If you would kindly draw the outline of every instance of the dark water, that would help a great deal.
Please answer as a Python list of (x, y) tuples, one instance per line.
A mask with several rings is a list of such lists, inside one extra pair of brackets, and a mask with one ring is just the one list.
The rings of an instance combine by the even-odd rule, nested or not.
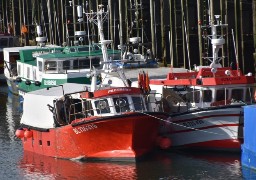
[(196, 180), (200, 179), (204, 180), (213, 179), (233, 179), (256, 179), (256, 171), (241, 167), (240, 160), (240, 154), (225, 153), (193, 152), (170, 152), (157, 151), (150, 156), (135, 163), (127, 162), (118, 163), (108, 162), (77, 162), (66, 160), (60, 160), (43, 156), (36, 155), (31, 153), (23, 153), (21, 141), (15, 137), (15, 129), (19, 126), (19, 122), (21, 115), (19, 107), (19, 101), (17, 97), (9, 94), (6, 86), (1, 85), (0, 88), (0, 179), (44, 179), (48, 180), (55, 179), (59, 180), (60, 179), (100, 179), (104, 180), (137, 179), (153, 180), (158, 179), (162, 180), (181, 179), (190, 180), (194, 179)]

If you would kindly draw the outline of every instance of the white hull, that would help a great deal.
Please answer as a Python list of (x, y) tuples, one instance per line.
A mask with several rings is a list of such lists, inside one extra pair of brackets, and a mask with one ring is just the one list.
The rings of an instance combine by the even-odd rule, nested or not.
[(243, 108), (240, 106), (233, 107), (219, 108), (208, 110), (202, 110), (194, 112), (172, 115), (170, 119), (169, 118), (170, 123), (166, 123), (162, 130), (162, 134), (163, 134), (172, 140), (172, 146), (203, 146), (207, 149), (208, 143), (211, 144), (209, 148), (222, 148), (220, 143), (229, 143), (231, 145), (226, 144), (228, 148), (233, 148), (234, 144), (230, 143), (233, 141), (237, 143), (243, 136), (242, 132), (243, 120)]

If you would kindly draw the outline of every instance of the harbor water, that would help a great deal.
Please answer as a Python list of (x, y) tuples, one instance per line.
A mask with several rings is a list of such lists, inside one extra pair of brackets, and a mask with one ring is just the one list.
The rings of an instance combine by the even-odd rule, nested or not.
[(6, 85), (1, 84), (0, 87), (0, 179), (86, 179), (102, 179), (106, 180), (121, 179), (133, 179), (152, 180), (157, 179), (166, 180), (173, 179), (177, 180), (182, 179), (197, 179), (201, 179), (205, 180), (212, 179), (256, 179), (256, 171), (242, 167), (240, 162), (241, 154), (237, 153), (211, 152), (185, 151), (169, 151), (157, 150), (148, 156), (136, 162), (84, 162), (58, 159), (42, 156), (27, 152), (23, 152), (21, 141), (15, 137), (15, 130), (19, 127), (19, 123), (21, 116), (21, 111), (18, 97), (8, 93), (8, 89)]

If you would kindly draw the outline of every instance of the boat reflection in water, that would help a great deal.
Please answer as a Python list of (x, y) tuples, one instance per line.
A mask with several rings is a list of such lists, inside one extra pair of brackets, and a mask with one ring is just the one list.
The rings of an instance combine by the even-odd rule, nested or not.
[(59, 159), (51, 158), (53, 157), (44, 156), (29, 152), (25, 151), (24, 154), (23, 159), (21, 160), (19, 165), (25, 178), (34, 178), (36, 179), (40, 177), (42, 178), (53, 179), (63, 178), (72, 179), (134, 179), (136, 176), (136, 172), (135, 163), (127, 163), (95, 162), (91, 162), (91, 163), (79, 161), (75, 161)]
[(8, 132), (7, 132), (9, 137), (10, 137), (12, 141), (14, 141), (15, 133), (15, 127), (17, 123), (16, 121), (15, 123), (15, 119), (20, 119), (20, 117), (22, 109), (19, 99), (19, 96), (13, 95), (12, 93), (8, 92), (8, 96), (6, 106), (6, 119), (7, 127)]
[(86, 161), (87, 162), (65, 160), (44, 156), (29, 152), (24, 152), (24, 156), (19, 163), (19, 167), (21, 170), (21, 176), (27, 179), (33, 178), (34, 179), (42, 178), (51, 179), (112, 179), (187, 179), (241, 179), (242, 177), (240, 161), (240, 154), (204, 153), (194, 153), (166, 152), (159, 151), (142, 160), (135, 162), (100, 162), (94, 161), (90, 162)]

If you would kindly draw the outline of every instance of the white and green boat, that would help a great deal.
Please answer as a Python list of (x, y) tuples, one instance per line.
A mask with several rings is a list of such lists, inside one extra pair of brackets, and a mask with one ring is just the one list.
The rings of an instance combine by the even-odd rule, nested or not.
[[(91, 82), (89, 75), (91, 71), (92, 67), (97, 68), (102, 68), (101, 64), (102, 58), (103, 60), (101, 46), (100, 44), (92, 44), (90, 45), (70, 46), (62, 48), (58, 48), (28, 49), (20, 50), (20, 60), (17, 61), (17, 72), (18, 76), (15, 80), (18, 82), (18, 86), (19, 94), (23, 96), (27, 92), (58, 85), (66, 83), (90, 84)], [(107, 51), (108, 55), (114, 59), (120, 58), (120, 52), (116, 50), (112, 50), (108, 49)]]

